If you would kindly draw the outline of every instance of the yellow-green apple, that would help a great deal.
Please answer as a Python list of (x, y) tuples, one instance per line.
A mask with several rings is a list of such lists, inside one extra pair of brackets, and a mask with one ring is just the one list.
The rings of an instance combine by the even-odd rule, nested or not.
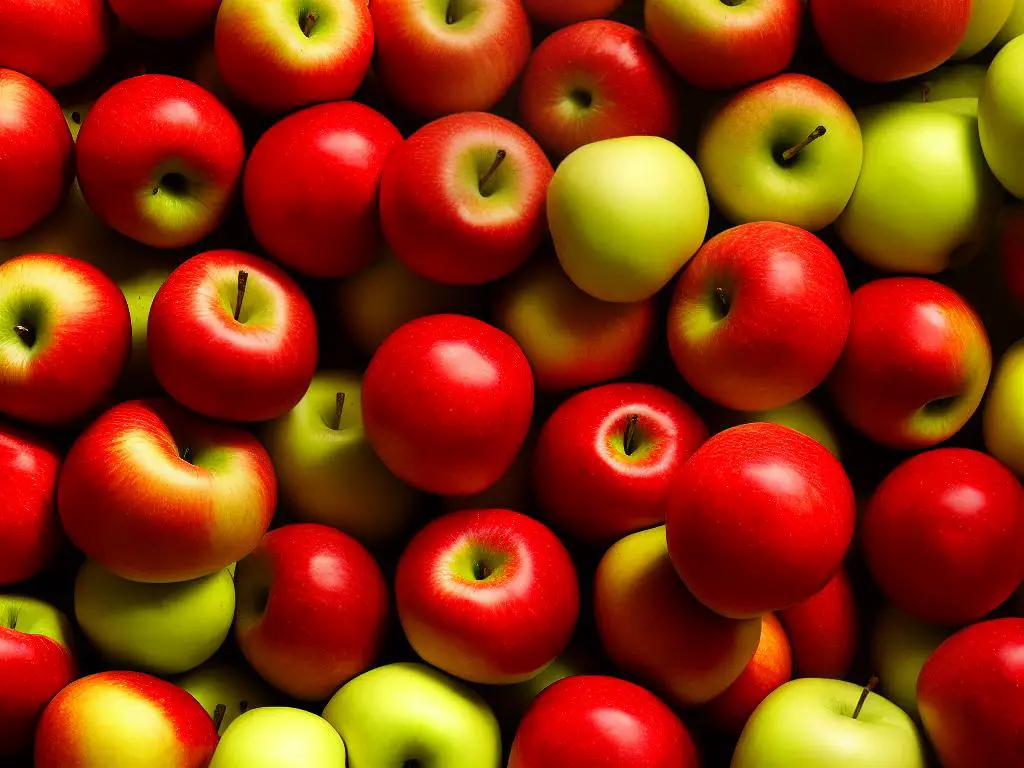
[(321, 717), (304, 710), (288, 707), (266, 707), (244, 713), (223, 733), (208, 768), (340, 768), (346, 765), (346, 745), (333, 726)]
[(228, 726), (244, 713), (252, 709), (274, 706), (277, 695), (245, 665), (213, 659), (179, 677), (174, 681), (178, 686), (195, 697), (214, 721), (218, 734), (222, 735)]
[(594, 142), (574, 151), (558, 166), (547, 192), (547, 218), (558, 258), (573, 283), (599, 300), (631, 303), (647, 299), (662, 289), (701, 246), (708, 227), (709, 206), (705, 185), (697, 166), (682, 149), (662, 137), (636, 136)]
[(552, 531), (533, 518), (506, 509), (460, 510), (447, 514), (426, 525), (412, 539), (399, 559), (395, 582), (398, 615), (409, 643), (423, 660), (455, 676), (476, 683), (513, 683), (528, 680), (549, 664), (567, 647), (579, 614), (579, 592), (575, 568), (567, 551)]
[(668, 339), (671, 356), (686, 381), (702, 395), (735, 410), (750, 411), (777, 408), (805, 396), (823, 382), (841, 355), (850, 325), (851, 297), (843, 269), (833, 251), (812, 233), (788, 224), (765, 221), (739, 225), (712, 238), (701, 248), (675, 286), (668, 321)]
[(269, 532), (254, 551), (238, 563), (236, 571), (237, 608), (235, 636), (246, 659), (269, 684), (295, 698), (312, 701), (326, 699), (344, 683), (369, 668), (377, 654), (383, 637), (388, 609), (387, 587), (377, 562), (353, 537), (319, 524), (291, 524)]
[(1021, 388), (1024, 384), (1024, 340), (1012, 346), (1000, 361), (986, 403), (983, 416), (985, 446), (990, 453), (1019, 475), (1024, 475), (1024, 409), (1020, 396)]
[(361, 380), (357, 374), (337, 371), (321, 371), (315, 376), (302, 400), (287, 414), (266, 426), (264, 441), (275, 467), (281, 499), (297, 520), (333, 526), (365, 543), (376, 544), (393, 540), (405, 531), (411, 519), (417, 499), (416, 494), (385, 467), (368, 442), (362, 421)]
[(549, 0), (522, 0), (522, 4), (531, 19), (540, 24), (552, 27), (559, 27), (584, 21), (608, 16), (614, 12), (623, 4), (623, 0), (560, 0), (554, 3)]
[(993, 41), (993, 46), (997, 48), (1001, 48), (1017, 37), (1024, 34), (1024, 4), (1020, 0), (1016, 0), (1013, 4), (1011, 11), (1006, 22)]
[(596, 20), (572, 25), (556, 32), (544, 40), (531, 55), (524, 75), (519, 101), (519, 110), (525, 127), (541, 146), (556, 156), (565, 156), (581, 146), (596, 141), (635, 135), (650, 135), (673, 139), (679, 130), (680, 114), (675, 83), (667, 67), (642, 32), (619, 22)]
[(713, 612), (696, 600), (676, 574), (668, 554), (664, 525), (627, 536), (608, 549), (599, 564), (594, 582), (594, 606), (598, 633), (602, 646), (612, 661), (625, 673), (646, 683), (680, 706), (692, 706), (706, 703), (725, 691), (738, 677), (753, 657), (758, 646), (761, 626), (761, 617), (740, 620), (730, 619)]
[(110, 0), (110, 7), (122, 26), (146, 37), (160, 39), (171, 39), (191, 37), (211, 28), (221, 4), (221, 0), (164, 0), (159, 3), (153, 3), (146, 0)]
[(977, 409), (987, 386), (991, 370), (991, 349), (985, 329), (975, 310), (954, 290), (929, 279), (893, 277), (869, 282), (854, 292), (852, 319), (847, 344), (829, 380), (833, 400), (844, 419), (875, 442), (895, 448), (925, 448), (946, 440), (960, 430)]
[(32, 578), (41, 573), (53, 560), (62, 541), (56, 510), (56, 491), (61, 458), (54, 446), (30, 433), (0, 423), (0, 474), (3, 478), (3, 492), (0, 496), (0, 585), (9, 585)]
[(970, 20), (965, 34), (959, 47), (953, 55), (953, 59), (964, 59), (969, 58), (980, 52), (991, 43), (1006, 23), (1016, 0), (972, 0), (972, 6)]
[(732, 757), (731, 768), (876, 768), (925, 768), (928, 764), (923, 740), (911, 718), (892, 702), (852, 683), (832, 679), (804, 678), (791, 681), (778, 688), (761, 703), (744, 728)]
[(1024, 85), (1024, 34), (1002, 48), (990, 65), (979, 100), (978, 111), (978, 126), (984, 154), (990, 168), (1005, 188), (1016, 197), (1024, 200), (1024, 165), (1020, 160), (1020, 146), (1024, 138), (1024, 110), (1019, 95)]
[(46, 707), (35, 734), (34, 765), (38, 768), (110, 768), (118, 764), (144, 766), (148, 768), (207, 768), (217, 743), (217, 734), (211, 719), (191, 695), (170, 683), (143, 673), (123, 671), (105, 671), (79, 679), (64, 688)]
[(863, 154), (861, 131), (856, 116), (840, 95), (821, 80), (792, 72), (746, 88), (716, 109), (701, 132), (696, 157), (713, 202), (731, 222), (781, 221), (816, 232), (835, 221), (850, 200), (860, 174)]
[(492, 711), (474, 690), (428, 666), (414, 663), (395, 663), (368, 671), (346, 684), (330, 699), (322, 715), (341, 735), (347, 747), (350, 767), (428, 765), (432, 768), (498, 768), (503, 765), (499, 726)]
[(128, 359), (131, 341), (131, 323), (127, 302), (115, 283), (96, 267), (80, 260), (52, 254), (29, 254), (0, 263), (0, 412), (35, 424), (54, 425), (75, 421), (89, 414), (104, 402), (113, 389)]
[(437, 282), (460, 285), (476, 285), (506, 276), (524, 263), (545, 238), (545, 195), (554, 170), (541, 148), (522, 128), (496, 115), (472, 112), (442, 118), (422, 127), (389, 155), (380, 182), (380, 218), (385, 237), (394, 254), (413, 271)]
[(497, 103), (519, 76), (531, 52), (532, 40), (529, 20), (520, 0), (477, 0), (449, 2), (410, 3), (405, 0), (375, 0), (370, 5), (376, 44), (374, 71), (386, 91), (403, 106), (426, 117), (489, 109)]
[(765, 79), (786, 69), (796, 52), (803, 14), (802, 0), (660, 0), (647, 0), (644, 4), (644, 23), (647, 34), (677, 72), (692, 85), (707, 89), (728, 89)]
[(788, 427), (811, 437), (819, 442), (839, 459), (840, 453), (838, 439), (832, 426), (818, 407), (805, 397), (786, 405), (769, 410), (739, 414), (738, 423), (764, 422), (777, 424)]
[(953, 632), (949, 628), (924, 623), (911, 617), (889, 604), (882, 609), (876, 620), (871, 637), (871, 666), (879, 675), (881, 691), (892, 701), (913, 717), (918, 719), (917, 684), (921, 670), (927, 660), (939, 646)]
[(1008, 208), (1005, 214), (998, 244), (1002, 275), (1012, 296), (1020, 305), (1024, 305), (1024, 205), (1015, 205)]
[(268, 527), (276, 505), (276, 482), (271, 461), (259, 442), (243, 429), (204, 420), (166, 399), (123, 402), (103, 414), (79, 436), (66, 457), (58, 485), (58, 509), (65, 532), (80, 550), (111, 572), (132, 581), (157, 582), (183, 581), (213, 574), (242, 558), (258, 545)]
[(794, 672), (800, 677), (845, 678), (852, 666), (859, 636), (857, 608), (851, 583), (845, 569), (840, 569), (821, 590), (808, 599), (777, 613), (789, 640), (792, 651)]
[(213, 418), (238, 421), (263, 421), (284, 415), (301, 400), (315, 373), (318, 352), (316, 322), (312, 307), (297, 283), (277, 265), (252, 254), (235, 250), (217, 250), (195, 255), (173, 271), (157, 292), (150, 309), (147, 334), (148, 354), (157, 380), (173, 398), (196, 412)]
[(928, 103), (946, 109), (962, 112), (977, 117), (977, 104), (987, 72), (987, 66), (975, 63), (958, 63), (945, 65), (917, 79), (904, 93), (903, 100), (921, 103)]
[(0, 5), (0, 67), (15, 69), (51, 88), (66, 86), (84, 78), (98, 65), (108, 50), (110, 33), (105, 0), (19, 0)]
[(27, 751), (32, 743), (32, 735), (39, 719), (50, 700), (76, 678), (76, 665), (71, 644), (72, 629), (64, 614), (51, 605), (30, 597), (4, 594), (0, 596), (0, 665), (4, 669), (0, 681), (0, 757), (9, 757)]

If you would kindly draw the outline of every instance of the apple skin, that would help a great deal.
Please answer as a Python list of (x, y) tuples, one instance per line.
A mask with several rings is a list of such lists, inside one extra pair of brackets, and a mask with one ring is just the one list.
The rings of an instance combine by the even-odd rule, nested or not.
[[(687, 459), (707, 438), (707, 430), (697, 413), (671, 392), (649, 384), (613, 383), (577, 393), (559, 406), (542, 428), (532, 462), (533, 483), (544, 516), (554, 527), (584, 541), (600, 543), (664, 523), (670, 490)], [(638, 416), (633, 452), (627, 456), (623, 444), (631, 415)]]
[(218, 735), (222, 735), (229, 725), (244, 713), (252, 709), (274, 706), (277, 695), (247, 666), (230, 662), (211, 660), (174, 680), (175, 684), (195, 697), (215, 722), (219, 719)]
[(1024, 137), (1024, 110), (1020, 106), (1019, 93), (1024, 84), (1024, 34), (1006, 44), (1000, 51), (990, 65), (979, 100), (978, 109), (978, 125), (983, 151), (989, 166), (1004, 187), (1017, 198), (1024, 199), (1024, 171), (1019, 160), (1019, 146)]
[(19, 0), (3, 4), (0, 10), (0, 67), (13, 69), (39, 81), (51, 89), (69, 85), (85, 77), (96, 67), (106, 54), (111, 39), (105, 0)]
[(998, 247), (1002, 270), (1002, 274), (1013, 297), (1020, 305), (1024, 306), (1024, 205), (1017, 205), (1008, 209), (1004, 219)]
[(1015, 2), (1012, 7), (1010, 14), (1006, 22), (993, 41), (993, 47), (999, 49), (1003, 47), (1012, 40), (1020, 35), (1024, 34), (1024, 4), (1019, 2)]
[(680, 128), (680, 112), (674, 79), (662, 60), (641, 31), (617, 22), (597, 20), (574, 24), (552, 34), (539, 44), (530, 57), (523, 79), (518, 106), (524, 127), (551, 155), (563, 157), (583, 145), (602, 140), (637, 135), (651, 135), (673, 140)]
[(159, 3), (153, 3), (146, 0), (109, 0), (109, 6), (123, 26), (146, 37), (165, 40), (192, 37), (212, 27), (222, 0), (165, 0)]
[(402, 325), (378, 348), (364, 374), (362, 397), (364, 427), (373, 449), (395, 475), (416, 488), (439, 495), (472, 495), (491, 487), (511, 466), (528, 433), (535, 400), (532, 373), (524, 353), (509, 335), (476, 319), (459, 315), (431, 315)]
[(369, 668), (380, 649), (388, 611), (387, 587), (377, 561), (354, 539), (334, 529), (316, 524), (291, 524), (269, 532), (255, 551), (238, 563), (235, 576), (237, 600), (235, 636), (246, 659), (267, 682), (292, 697), (311, 702), (326, 699), (344, 683)]
[(553, 3), (548, 0), (522, 0), (522, 4), (530, 18), (539, 24), (551, 27), (562, 27), (579, 22), (606, 17), (614, 12), (622, 5), (624, 0), (563, 0)]
[[(166, 399), (125, 402), (104, 413), (78, 437), (65, 459), (58, 486), (58, 509), (65, 532), (77, 547), (108, 570), (129, 580), (159, 583), (183, 581), (215, 573), (242, 558), (258, 545), (276, 508), (276, 482), (271, 461), (258, 441), (243, 429), (204, 420)], [(192, 452), (191, 462), (182, 457), (182, 452)]]
[[(804, 398), (774, 409), (739, 414), (737, 424), (744, 423), (767, 422), (789, 427), (818, 441), (836, 457), (841, 459), (841, 454), (838, 439), (832, 426), (819, 408), (808, 399)], [(814, 676), (830, 677), (830, 675), (816, 675)]]
[(799, 676), (844, 679), (851, 669), (858, 639), (858, 614), (852, 586), (845, 570), (841, 568), (820, 591), (808, 599), (781, 611), (777, 614), (788, 637), (792, 652), (794, 672)]
[(876, 621), (871, 637), (871, 662), (880, 679), (880, 688), (887, 697), (914, 718), (919, 719), (917, 700), (917, 684), (921, 670), (926, 662), (943, 641), (951, 635), (954, 630), (917, 621), (888, 603), (882, 610)]
[(1024, 441), (1020, 427), (1024, 422), (1024, 410), (1021, 406), (1020, 393), (1021, 383), (1024, 378), (1024, 342), (1017, 342), (1005, 353), (998, 366), (983, 413), (984, 439), (986, 450), (1019, 475), (1024, 475)]
[(649, 685), (676, 704), (688, 707), (707, 703), (723, 692), (736, 680), (753, 657), (758, 646), (761, 628), (761, 617), (739, 620), (727, 618), (709, 610), (688, 591), (675, 572), (667, 550), (664, 525), (627, 536), (608, 549), (599, 564), (594, 581), (594, 607), (599, 638), (608, 656), (626, 674)]
[(284, 766), (301, 766), (305, 768), (337, 768), (346, 764), (346, 749), (343, 741), (335, 729), (322, 718), (307, 711), (288, 707), (267, 707), (242, 714), (222, 736), (208, 768), (280, 768)]
[(579, 592), (575, 568), (570, 556), (553, 532), (540, 522), (508, 509), (452, 511), (428, 524), (413, 537), (399, 559), (395, 585), (398, 614), (407, 639), (420, 657), (442, 670), (470, 682), (500, 684), (521, 682), (536, 675), (565, 649), (575, 627), (579, 611)]
[(847, 422), (876, 442), (893, 448), (920, 449), (932, 446), (956, 434), (976, 410), (987, 387), (991, 368), (991, 351), (986, 331), (978, 315), (956, 291), (932, 280), (912, 277), (895, 277), (868, 282), (853, 293), (852, 321), (846, 347), (830, 378), (830, 390), (838, 410)]
[(701, 394), (725, 406), (742, 411), (764, 410), (783, 406), (808, 394), (824, 380), (841, 355), (850, 325), (851, 298), (843, 268), (830, 248), (811, 233), (784, 223), (756, 222), (729, 229), (706, 242), (676, 284), (668, 319), (669, 348), (676, 366), (688, 383)]
[(559, 681), (540, 694), (519, 725), (511, 750), (508, 768), (582, 768), (600, 765), (642, 765), (648, 768), (698, 768), (699, 763), (695, 746), (686, 728), (672, 710), (653, 694), (638, 685), (612, 677), (583, 675)]
[(913, 85), (906, 90), (903, 100), (921, 103), (928, 103), (947, 108), (959, 108), (965, 99), (974, 101), (974, 112), (976, 116), (976, 102), (980, 95), (987, 72), (987, 66), (975, 63), (957, 63), (944, 65), (914, 81)]
[(1016, 0), (972, 0), (972, 12), (966, 33), (959, 47), (953, 56), (954, 59), (967, 59), (979, 53), (991, 43), (1006, 23), (1015, 4)]
[[(302, 399), (315, 373), (318, 352), (316, 320), (311, 305), (296, 282), (275, 264), (252, 254), (233, 250), (206, 251), (187, 260), (168, 277), (153, 300), (148, 323), (148, 353), (155, 375), (169, 395), (196, 412), (217, 419), (239, 421), (263, 421), (284, 415)], [(232, 315), (238, 306), (239, 276), (243, 270), (248, 278), (238, 320)]]

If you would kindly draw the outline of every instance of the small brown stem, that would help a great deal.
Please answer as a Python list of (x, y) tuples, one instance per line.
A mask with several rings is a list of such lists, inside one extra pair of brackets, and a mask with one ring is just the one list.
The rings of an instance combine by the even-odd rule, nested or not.
[(782, 154), (782, 159), (786, 162), (790, 162), (796, 158), (805, 148), (818, 139), (824, 136), (827, 132), (825, 126), (819, 125), (802, 141), (786, 150)]
[(303, 34), (306, 38), (310, 37), (315, 26), (318, 20), (318, 16), (311, 11), (306, 15), (302, 29)]
[(480, 194), (486, 197), (490, 194), (485, 191), (485, 186), (491, 179), (506, 158), (507, 154), (504, 149), (499, 149), (492, 164), (481, 178), (478, 187)]
[(336, 431), (340, 429), (346, 396), (344, 392), (339, 392), (336, 396), (336, 408), (332, 424), (332, 429)]
[(223, 722), (226, 712), (226, 705), (222, 704), (217, 704), (214, 711), (213, 718), (215, 730), (219, 731)]
[(857, 719), (869, 695), (879, 683), (879, 678), (876, 676), (872, 676), (867, 684), (862, 690), (852, 716), (853, 719)]
[(193, 463), (193, 452), (190, 446), (186, 446), (180, 453), (180, 458), (190, 464)]
[(22, 324), (16, 324), (13, 329), (16, 334), (19, 338), (27, 347), (32, 347), (37, 339), (34, 330)]
[(931, 98), (931, 86), (927, 82), (921, 83), (921, 95), (923, 103), (929, 103)]
[(237, 322), (239, 319), (243, 304), (248, 278), (248, 273), (244, 270), (239, 270), (237, 281), (237, 293), (235, 306), (233, 316)]
[(636, 435), (639, 417), (637, 414), (632, 414), (627, 417), (623, 440), (623, 450), (628, 457), (634, 453), (636, 446)]

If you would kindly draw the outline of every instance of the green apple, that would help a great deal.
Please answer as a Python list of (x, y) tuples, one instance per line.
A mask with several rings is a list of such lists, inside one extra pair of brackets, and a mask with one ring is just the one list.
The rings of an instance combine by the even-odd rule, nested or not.
[(751, 716), (743, 730), (732, 758), (731, 768), (889, 768), (926, 768), (927, 762), (922, 739), (912, 719), (891, 701), (849, 682), (815, 678), (802, 678), (785, 683), (764, 699)]
[(89, 559), (80, 568), (75, 584), (74, 597), (75, 616), (88, 640), (109, 661), (125, 667), (165, 675), (179, 674), (199, 666), (218, 650), (228, 635), (234, 614), (235, 598), (233, 579), (226, 569), (195, 580), (172, 583), (144, 583), (129, 581), (109, 572)]
[(983, 415), (984, 442), (988, 451), (1017, 474), (1024, 477), (1024, 399), (1020, 395), (1024, 390), (1024, 339), (1013, 345), (1004, 355), (999, 363), (991, 383)]
[(1006, 189), (1017, 198), (1024, 199), (1024, 161), (1021, 156), (1024, 143), (1024, 100), (1021, 96), (1024, 91), (1024, 34), (1007, 43), (997, 55), (990, 65), (979, 100), (978, 113), (978, 125), (984, 154), (993, 172)]
[(694, 161), (676, 145), (660, 137), (635, 136), (594, 142), (572, 152), (560, 163), (548, 188), (547, 203), (548, 222), (559, 261), (570, 278), (582, 290), (604, 301), (629, 302), (645, 300), (662, 289), (702, 245), (708, 226), (709, 204), (704, 181)]
[(328, 702), (322, 716), (341, 734), (348, 750), (350, 768), (396, 768), (407, 765), (428, 766), (432, 768), (497, 768), (502, 765), (502, 749), (498, 723), (493, 713), (481, 697), (462, 683), (431, 667), (414, 663), (396, 663), (370, 670), (347, 683)]
[(1006, 22), (993, 41), (993, 47), (997, 48), (1001, 48), (1014, 39), (1019, 36), (1024, 35), (1024, 0), (1016, 0), (1014, 3), (1008, 18)]
[[(346, 764), (346, 746), (333, 727), (322, 718), (307, 711), (288, 707), (267, 707), (248, 711), (234, 721), (221, 737), (208, 768), (344, 768)], [(350, 768), (359, 768), (354, 762), (348, 762)]]
[(970, 20), (965, 34), (958, 49), (953, 55), (952, 59), (964, 59), (972, 57), (989, 45), (1005, 25), (1014, 6), (1014, 0), (972, 0), (972, 6)]
[(795, 430), (816, 440), (829, 450), (835, 457), (840, 458), (840, 451), (835, 433), (825, 417), (817, 407), (806, 399), (801, 399), (784, 406), (766, 411), (746, 413), (740, 414), (739, 424), (761, 422), (778, 424)]
[(917, 79), (905, 93), (902, 100), (907, 101), (932, 104), (937, 107), (961, 112), (976, 117), (978, 101), (987, 72), (987, 67), (973, 63), (946, 64)]
[(984, 246), (998, 216), (1002, 192), (987, 166), (978, 139), (977, 120), (969, 115), (924, 104), (898, 102), (865, 109), (859, 114), (864, 140), (864, 160), (860, 178), (847, 208), (835, 224), (840, 237), (858, 257), (881, 270), (935, 275), (950, 266), (970, 260)]
[(241, 665), (218, 660), (211, 660), (192, 670), (174, 681), (179, 687), (192, 694), (214, 720), (219, 734), (223, 734), (227, 727), (244, 712), (253, 709), (272, 706), (276, 697), (271, 688), (249, 669)]
[(913, 717), (918, 718), (916, 687), (918, 677), (925, 662), (939, 645), (952, 633), (952, 629), (926, 624), (905, 614), (893, 606), (888, 604), (879, 614), (871, 638), (871, 656), (873, 667), (879, 675), (881, 689), (887, 697)]

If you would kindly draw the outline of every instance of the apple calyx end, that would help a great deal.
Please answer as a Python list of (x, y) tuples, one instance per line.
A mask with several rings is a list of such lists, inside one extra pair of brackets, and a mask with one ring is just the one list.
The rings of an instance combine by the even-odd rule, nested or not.
[(828, 132), (824, 125), (817, 125), (804, 140), (782, 152), (781, 159), (784, 164), (792, 163), (806, 147), (822, 137)]
[(860, 694), (858, 701), (852, 714), (852, 719), (858, 719), (862, 709), (868, 697), (875, 689), (879, 682), (879, 678), (873, 675), (868, 682), (863, 688)]
[(336, 406), (331, 428), (336, 431), (340, 429), (344, 408), (346, 396), (345, 392), (338, 392), (336, 395)]
[(239, 270), (237, 280), (237, 292), (236, 301), (233, 314), (233, 320), (239, 321), (244, 299), (248, 278), (248, 273), (244, 270)]
[(636, 450), (636, 436), (639, 418), (639, 414), (631, 414), (627, 417), (623, 437), (623, 449), (626, 456), (631, 456)]
[(495, 158), (492, 164), (479, 180), (478, 187), (479, 193), (484, 197), (488, 197), (493, 193), (485, 189), (486, 185), (492, 178), (506, 158), (508, 153), (503, 149), (498, 149), (496, 153)]

